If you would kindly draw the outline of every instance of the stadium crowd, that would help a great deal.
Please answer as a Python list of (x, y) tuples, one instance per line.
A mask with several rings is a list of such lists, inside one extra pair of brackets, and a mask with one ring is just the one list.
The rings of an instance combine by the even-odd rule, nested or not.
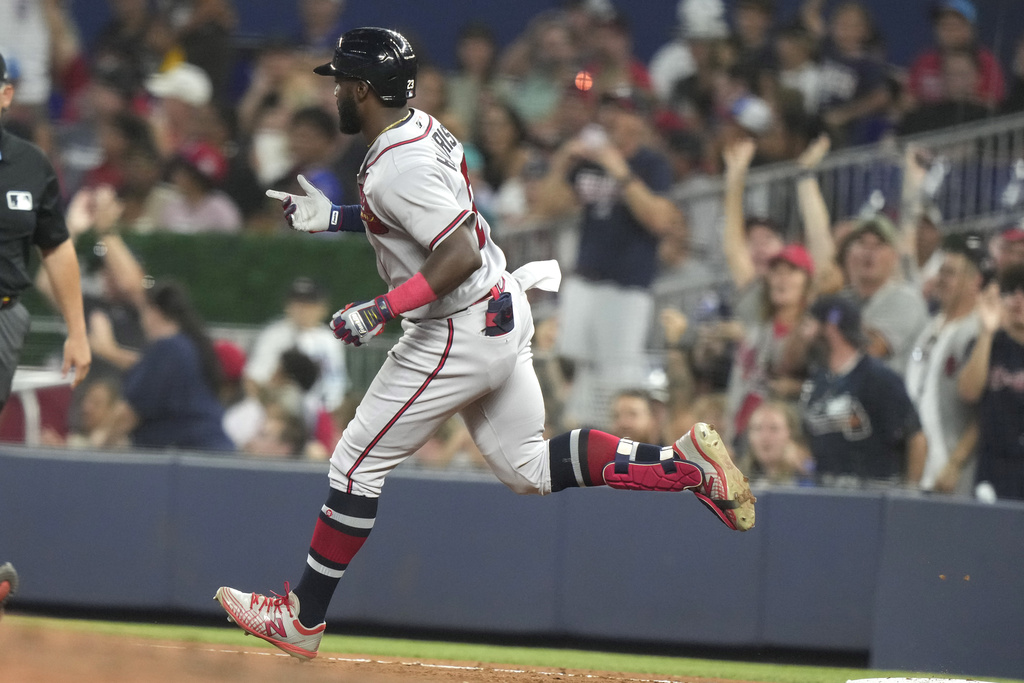
[[(670, 443), (696, 419), (716, 423), (757, 481), (774, 484), (911, 487), (944, 493), (1024, 500), (1024, 229), (1014, 224), (992, 235), (949, 231), (926, 191), (928, 151), (907, 146), (900, 207), (831, 216), (815, 171), (831, 151), (1024, 111), (1024, 35), (1005, 66), (977, 37), (978, 10), (970, 0), (940, 0), (929, 15), (935, 42), (904, 70), (887, 63), (884, 38), (867, 6), (855, 0), (805, 0), (795, 17), (782, 18), (773, 0), (679, 0), (677, 35), (645, 64), (635, 56), (629, 17), (606, 0), (568, 0), (534, 17), (515, 41), (501, 46), (487, 24), (467, 23), (459, 33), (455, 71), (421, 61), (414, 106), (434, 115), (463, 142), (479, 209), (492, 224), (497, 240), (546, 224), (564, 240), (561, 297), (537, 300), (534, 353), (552, 434), (576, 426), (600, 427), (644, 442)], [(265, 198), (266, 188), (301, 193), (295, 176), (301, 172), (337, 204), (356, 203), (363, 140), (339, 134), (332, 93), (310, 69), (326, 60), (345, 24), (345, 0), (299, 0), (301, 34), (268, 38), (257, 50), (241, 50), (232, 38), (241, 2), (110, 0), (111, 20), (88, 46), (61, 0), (41, 0), (0, 10), (0, 45), (18, 90), (4, 128), (41, 146), (58, 170), (73, 237), (92, 230), (102, 239), (96, 275), (85, 289), (95, 370), (77, 394), (70, 434), (49, 434), (49, 443), (99, 447), (178, 446), (296, 457), (327, 457), (358, 400), (347, 384), (344, 353), (323, 324), (331, 302), (315, 281), (295, 279), (280, 319), (267, 324), (250, 348), (211, 338), (184, 289), (171, 282), (151, 282), (120, 235), (149, 232), (270, 234), (288, 231), (278, 202)], [(798, 167), (794, 190), (802, 230), (798, 235), (750, 209), (746, 180), (751, 168), (779, 162)], [(453, 420), (418, 455), (426, 466), (479, 461), (463, 427)], [(721, 177), (725, 199), (691, 202), (693, 188)], [(673, 300), (658, 293), (682, 281), (695, 297)], [(196, 365), (188, 378), (168, 367), (187, 355)], [(245, 73), (240, 95), (230, 97), (237, 73)]]

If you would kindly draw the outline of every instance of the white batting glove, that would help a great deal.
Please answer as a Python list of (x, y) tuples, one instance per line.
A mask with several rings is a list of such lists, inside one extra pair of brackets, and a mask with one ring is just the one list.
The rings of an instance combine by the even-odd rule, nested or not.
[(266, 195), (271, 198), (281, 200), (285, 217), (290, 227), (298, 231), (310, 233), (316, 233), (326, 231), (330, 228), (330, 221), (332, 212), (335, 208), (325, 194), (308, 181), (303, 175), (299, 174), (297, 180), (305, 192), (305, 196), (267, 189)]

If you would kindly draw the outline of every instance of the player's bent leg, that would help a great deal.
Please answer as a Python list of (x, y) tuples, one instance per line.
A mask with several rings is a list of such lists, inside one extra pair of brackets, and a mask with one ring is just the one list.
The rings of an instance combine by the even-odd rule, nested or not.
[(253, 593), (247, 593), (226, 587), (219, 588), (214, 597), (227, 612), (229, 621), (233, 621), (248, 634), (256, 636), (276, 646), (288, 654), (300, 659), (311, 659), (316, 657), (326, 624), (320, 623), (312, 628), (307, 628), (299, 621), (300, 601), (285, 582), (285, 595), (273, 594), (269, 596)]
[(735, 465), (714, 428), (704, 423), (697, 423), (671, 447), (639, 443), (595, 430), (575, 430), (549, 440), (549, 451), (552, 492), (568, 488), (606, 485), (619, 489), (658, 491), (675, 491), (690, 490), (729, 528), (744, 531), (754, 526), (754, 499), (746, 479)]

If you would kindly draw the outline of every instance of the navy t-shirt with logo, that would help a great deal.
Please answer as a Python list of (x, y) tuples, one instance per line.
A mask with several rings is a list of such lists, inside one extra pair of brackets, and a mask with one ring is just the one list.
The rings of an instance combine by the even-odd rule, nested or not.
[(0, 296), (18, 295), (33, 283), (28, 267), (32, 245), (47, 250), (58, 246), (70, 237), (65, 224), (57, 176), (52, 166), (42, 151), (35, 145), (14, 135), (0, 127)]
[[(571, 171), (570, 182), (584, 208), (576, 269), (577, 273), (591, 280), (610, 281), (624, 286), (649, 287), (657, 271), (657, 250), (659, 238), (650, 232), (638, 221), (622, 198), (622, 187), (597, 164), (586, 162)], [(667, 159), (657, 152), (642, 147), (628, 162), (632, 172), (643, 181), (653, 193), (662, 194), (668, 191), (672, 182), (672, 171)]]
[(862, 479), (895, 481), (903, 476), (907, 439), (920, 429), (920, 421), (900, 376), (876, 359), (865, 354), (847, 374), (837, 376), (821, 369), (809, 382), (802, 399), (804, 425), (818, 473), (826, 480), (830, 477), (853, 476)]

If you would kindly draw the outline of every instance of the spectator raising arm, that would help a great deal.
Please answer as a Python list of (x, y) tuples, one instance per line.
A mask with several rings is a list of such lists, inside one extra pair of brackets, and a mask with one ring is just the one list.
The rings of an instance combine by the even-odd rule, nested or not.
[(991, 283), (979, 297), (977, 312), (979, 320), (979, 333), (969, 359), (961, 371), (958, 381), (958, 391), (961, 398), (968, 403), (977, 403), (981, 398), (986, 387), (989, 370), (993, 338), (1001, 326), (1002, 316), (999, 287), (997, 283)]
[(830, 230), (831, 219), (815, 171), (830, 149), (831, 141), (827, 134), (822, 134), (812, 141), (796, 161), (800, 171), (796, 187), (799, 208), (803, 224), (806, 244), (816, 268), (815, 287), (818, 292), (831, 292), (839, 290), (843, 286), (842, 275), (835, 261), (835, 244)]
[(725, 194), (724, 201), (725, 225), (723, 243), (726, 258), (736, 289), (741, 290), (751, 283), (756, 277), (755, 265), (747, 247), (744, 235), (744, 194), (746, 177), (756, 149), (755, 141), (745, 138), (734, 143), (724, 150), (723, 157), (725, 164)]

